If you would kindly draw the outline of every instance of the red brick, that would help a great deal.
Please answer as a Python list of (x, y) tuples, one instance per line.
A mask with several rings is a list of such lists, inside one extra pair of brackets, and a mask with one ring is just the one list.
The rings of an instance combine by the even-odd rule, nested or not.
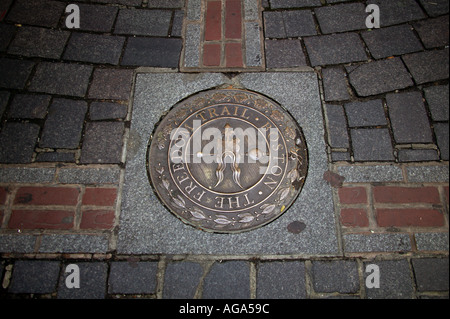
[(82, 213), (82, 217), (80, 225), (80, 229), (111, 229), (114, 223), (115, 213), (113, 210), (84, 210)]
[(8, 193), (6, 188), (2, 187), (0, 187), (0, 205), (4, 205), (6, 202), (6, 198)]
[(341, 209), (341, 222), (343, 226), (352, 227), (365, 227), (369, 226), (369, 223), (367, 215), (366, 210), (362, 209), (353, 208), (350, 208), (346, 209)]
[(78, 188), (60, 187), (39, 187), (24, 187), (20, 188), (17, 192), (14, 200), (14, 204), (27, 205), (76, 205), (78, 200), (79, 190)]
[(366, 204), (367, 202), (367, 198), (366, 189), (363, 187), (343, 187), (338, 189), (338, 193), (341, 205), (342, 204)]
[(87, 187), (82, 200), (82, 205), (108, 206), (114, 206), (117, 196), (117, 188), (95, 188)]
[(73, 227), (74, 211), (56, 210), (13, 210), (9, 222), (8, 227), (12, 229), (70, 229)]
[(242, 35), (242, 19), (241, 4), (241, 0), (227, 0), (225, 7), (225, 39), (240, 39)]
[(221, 24), (222, 18), (221, 1), (211, 1), (207, 3), (206, 17), (205, 26), (205, 41), (221, 40)]
[(226, 43), (225, 47), (226, 67), (242, 67), (243, 65), (242, 48), (241, 43)]
[(375, 202), (382, 203), (419, 203), (440, 204), (440, 199), (438, 189), (435, 187), (418, 187), (410, 188), (412, 187), (381, 186), (377, 186), (379, 187), (374, 187), (373, 191)]
[(218, 66), (220, 65), (221, 57), (221, 45), (219, 44), (204, 44), (203, 51), (203, 65), (208, 66)]
[(413, 226), (422, 227), (438, 227), (444, 225), (444, 219), (443, 215), (440, 211), (432, 209), (420, 209), (407, 208), (403, 209), (377, 209), (376, 213), (377, 215), (377, 222), (380, 227), (392, 227), (390, 226), (401, 227)]

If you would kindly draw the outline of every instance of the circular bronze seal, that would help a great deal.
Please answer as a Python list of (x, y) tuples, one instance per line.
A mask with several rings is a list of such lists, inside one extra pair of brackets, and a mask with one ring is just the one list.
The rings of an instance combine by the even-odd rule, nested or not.
[(250, 91), (234, 89), (218, 89), (198, 93), (178, 103), (162, 118), (152, 136), (147, 153), (147, 168), (150, 181), (157, 195), (166, 207), (182, 221), (205, 231), (227, 233), (232, 233), (255, 229), (272, 221), (285, 212), (298, 196), (305, 181), (308, 164), (307, 146), (301, 129), (291, 115), (274, 101), (262, 95)]

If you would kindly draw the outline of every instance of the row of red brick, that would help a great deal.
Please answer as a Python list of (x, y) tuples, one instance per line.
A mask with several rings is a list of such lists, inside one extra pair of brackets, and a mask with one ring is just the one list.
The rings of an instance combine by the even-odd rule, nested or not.
[[(117, 197), (117, 188), (93, 187), (76, 186), (70, 187), (30, 186), (15, 188), (0, 187), (0, 227), (11, 229), (74, 229), (79, 227), (79, 229), (110, 229), (114, 226), (116, 201)], [(10, 211), (10, 216), (4, 221), (6, 210)]]
[[(373, 226), (374, 221), (378, 227), (442, 227), (446, 225), (445, 210), (449, 203), (449, 186), (444, 186), (441, 188), (444, 196), (441, 197), (439, 186), (423, 186), (419, 187), (397, 186), (387, 186), (365, 185), (366, 186), (346, 187), (338, 188), (338, 194), (340, 205), (340, 216), (341, 224), (346, 227), (366, 227)], [(370, 214), (373, 214), (372, 225), (370, 223)]]

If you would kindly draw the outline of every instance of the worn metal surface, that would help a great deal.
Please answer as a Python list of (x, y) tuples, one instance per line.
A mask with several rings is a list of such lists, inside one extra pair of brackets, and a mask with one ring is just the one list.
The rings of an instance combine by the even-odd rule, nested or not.
[(308, 157), (306, 143), (301, 129), (289, 113), (272, 100), (254, 92), (229, 88), (205, 91), (194, 95), (176, 104), (158, 124), (152, 136), (147, 153), (147, 168), (150, 181), (158, 197), (169, 210), (184, 222), (206, 231), (228, 233), (238, 232), (254, 229), (272, 221), (285, 212), (298, 196), (305, 181), (308, 164)]

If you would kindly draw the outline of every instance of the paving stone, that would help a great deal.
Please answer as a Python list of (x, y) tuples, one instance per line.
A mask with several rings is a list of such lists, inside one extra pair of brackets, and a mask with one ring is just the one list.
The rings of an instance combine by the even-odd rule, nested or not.
[(3, 72), (0, 72), (0, 87), (18, 89), (23, 89), (34, 65), (34, 63), (30, 61), (19, 60), (7, 58), (0, 58), (0, 68)]
[(64, 184), (117, 184), (119, 181), (120, 169), (117, 167), (109, 167), (107, 168), (60, 168), (58, 175), (58, 182)]
[(68, 31), (53, 30), (44, 28), (32, 27), (21, 27), (17, 33), (17, 35), (9, 46), (8, 53), (30, 57), (38, 57), (55, 59), (59, 59), (64, 49), (65, 44), (70, 34)]
[[(366, 295), (368, 299), (409, 299), (413, 298), (413, 283), (411, 278), (410, 269), (408, 262), (405, 258), (400, 260), (376, 260), (364, 263), (364, 270), (365, 270), (368, 265), (373, 264), (379, 266), (380, 282), (380, 288), (368, 288), (365, 286)], [(364, 271), (364, 280), (365, 282), (368, 276), (373, 273), (370, 271)]]
[(258, 265), (256, 296), (259, 299), (297, 299), (306, 298), (305, 268), (304, 263), (296, 261), (284, 262), (265, 262)]
[(250, 267), (247, 261), (227, 261), (222, 263), (215, 262), (204, 280), (203, 294), (202, 299), (246, 299), (250, 298)]
[(119, 34), (145, 35), (148, 36), (160, 36), (164, 37), (168, 35), (172, 14), (171, 11), (161, 10), (148, 10), (142, 9), (142, 10), (120, 9), (116, 22), (114, 33)]
[(66, 283), (66, 278), (72, 273), (71, 271), (65, 272), (69, 263), (64, 264), (60, 275), (57, 296), (58, 299), (105, 299), (108, 264), (104, 262), (72, 262), (79, 267), (79, 276), (80, 284), (79, 288), (67, 288)]
[(347, 4), (345, 3), (332, 6), (326, 6), (318, 8), (314, 10), (319, 23), (320, 28), (323, 34), (350, 31), (362, 29), (366, 29), (365, 21), (367, 16), (365, 9), (365, 5), (361, 3), (353, 3)]
[(359, 291), (359, 278), (357, 264), (355, 261), (313, 261), (311, 272), (314, 290), (316, 292), (324, 292), (355, 293)]
[(304, 39), (304, 40), (312, 66), (335, 64), (362, 61), (367, 60), (367, 57), (361, 41), (357, 33), (343, 33), (339, 34), (310, 37)]
[(395, 166), (389, 165), (375, 165), (371, 166), (338, 166), (338, 174), (345, 178), (345, 182), (352, 183), (358, 183), (362, 182), (366, 183), (371, 182), (399, 182), (403, 181), (403, 176), (401, 168)]
[(36, 158), (36, 162), (75, 162), (75, 154), (73, 153), (59, 152), (45, 152), (43, 153), (38, 153), (37, 157)]
[(201, 10), (202, 0), (187, 0), (187, 5), (186, 12), (187, 10), (186, 17), (187, 15), (187, 20), (195, 21), (200, 19)]
[(128, 100), (130, 96), (131, 92), (132, 79), (133, 75), (133, 70), (117, 69), (103, 69), (97, 68), (94, 72), (92, 83), (88, 93), (89, 98), (104, 99), (124, 100)]
[(6, 48), (7, 50), (9, 44), (14, 36), (16, 31), (16, 27), (12, 25), (8, 25), (4, 23), (0, 24), (0, 52), (6, 51)]
[(351, 134), (353, 150), (355, 161), (392, 161), (394, 160), (392, 143), (388, 129), (352, 129)]
[(260, 36), (260, 30), (261, 28), (258, 22), (245, 22), (244, 28), (246, 36), (245, 39), (246, 55), (245, 57), (247, 66), (262, 66), (262, 52)]
[(25, 260), (16, 260), (13, 269), (14, 269), (9, 289), (7, 290), (11, 293), (32, 293), (41, 294), (54, 292), (57, 282), (60, 269), (60, 265), (58, 261)]
[(193, 299), (197, 290), (203, 271), (202, 267), (200, 264), (193, 262), (176, 262), (167, 264), (164, 278), (163, 299)]
[(412, 21), (424, 18), (426, 18), (426, 16), (418, 4), (415, 0), (399, 0), (395, 1), (387, 0), (374, 0), (370, 3), (378, 5), (381, 13), (382, 18), (380, 19), (380, 23), (381, 27)]
[(0, 252), (6, 252), (27, 253), (33, 253), (37, 236), (27, 235), (15, 235), (5, 234), (0, 236)]
[[(188, 24), (186, 27), (185, 39), (184, 60), (184, 67), (199, 67), (200, 63), (200, 58), (199, 47), (201, 34), (200, 31), (201, 30), (200, 25), (194, 24)], [(192, 0), (190, 0), (190, 4)]]
[(13, 99), (10, 108), (8, 112), (8, 118), (34, 119), (44, 119), (47, 113), (47, 109), (51, 99), (51, 95), (40, 95), (20, 94), (16, 94)]
[(82, 33), (73, 33), (64, 54), (63, 59), (68, 60), (106, 64), (111, 64), (118, 65), (125, 39), (125, 37)]
[(108, 250), (108, 238), (103, 235), (73, 235), (69, 234), (65, 235), (50, 234), (42, 235), (41, 243), (39, 248), (39, 252), (44, 253), (106, 253)]
[(426, 291), (449, 291), (449, 263), (448, 258), (425, 258), (421, 259), (416, 258), (411, 259), (417, 284), (417, 288), (419, 292)]
[(310, 7), (321, 6), (321, 1), (319, 0), (272, 0), (270, 1), (271, 7), (272, 9), (287, 8), (293, 8)]
[(448, 251), (449, 247), (449, 233), (426, 233), (419, 233), (415, 234), (416, 245), (418, 250), (425, 251), (439, 251), (443, 250)]
[[(148, 294), (156, 292), (156, 284), (157, 262), (143, 262), (122, 261), (118, 262), (112, 262), (110, 268), (110, 273), (108, 283), (108, 293), (122, 293), (135, 294), (146, 293)], [(139, 278), (139, 280), (135, 279)]]
[(286, 37), (300, 37), (312, 35), (316, 35), (317, 33), (315, 26), (314, 19), (311, 10), (296, 10), (294, 11), (283, 11), (282, 13), (285, 27)]
[(174, 12), (174, 14), (171, 32), (171, 36), (174, 37), (181, 37), (182, 35), (182, 31), (184, 15), (184, 11), (182, 10), (178, 10)]
[(432, 135), (428, 118), (422, 99), (422, 95), (418, 92), (407, 92), (403, 93), (393, 93), (385, 95), (388, 108), (395, 140), (398, 143), (432, 143)]
[(407, 178), (408, 182), (449, 182), (449, 169), (448, 165), (446, 166), (417, 166), (419, 167), (411, 166), (407, 166), (406, 169)]
[(38, 64), (35, 75), (33, 76), (29, 90), (35, 92), (43, 92), (52, 94), (69, 95), (82, 97), (85, 95), (89, 82), (93, 67), (86, 65), (59, 63), (42, 62)]
[(87, 111), (87, 103), (84, 101), (78, 101), (59, 98), (55, 98), (49, 108), (48, 116), (44, 126), (41, 139), (39, 143), (40, 147), (61, 148), (66, 148), (71, 149), (78, 148), (81, 137), (85, 115)]
[(437, 143), (441, 153), (441, 158), (444, 160), (449, 160), (449, 124), (447, 123), (435, 123), (434, 126), (434, 131), (436, 135)]
[(2, 117), (7, 105), (10, 95), (8, 91), (0, 91), (0, 118), (1, 120), (1, 116)]
[(353, 102), (344, 104), (345, 109), (348, 121), (349, 127), (381, 126), (383, 125), (387, 125), (386, 117), (384, 112), (382, 100), (377, 99), (363, 102)]
[(436, 16), (448, 13), (449, 11), (449, 1), (447, 0), (419, 0), (422, 5), (427, 13), (431, 16)]
[(331, 68), (326, 68), (322, 69), (323, 83), (324, 87), (325, 101), (338, 101), (347, 100), (351, 97), (348, 92), (346, 77), (346, 74), (343, 68), (339, 67), (335, 67)]
[(340, 152), (332, 151), (331, 154), (331, 158), (333, 162), (338, 161), (349, 161), (351, 160), (350, 155), (348, 152)]
[(122, 62), (122, 65), (131, 66), (146, 66), (159, 67), (176, 68), (178, 65), (182, 47), (182, 40), (177, 38), (145, 38), (135, 37), (127, 39), (128, 40)]
[(5, 167), (0, 170), (0, 182), (7, 183), (48, 183), (54, 179), (55, 172), (55, 168), (37, 168), (23, 167), (19, 168)]
[(109, 102), (92, 102), (90, 106), (89, 116), (91, 120), (96, 120), (117, 119), (124, 119), (127, 115), (128, 109), (127, 105)]
[(120, 163), (122, 151), (122, 143), (124, 126), (124, 122), (89, 122), (86, 126), (81, 154), (81, 163)]
[[(118, 8), (114, 6), (94, 5), (88, 4), (78, 4), (80, 11), (80, 26), (79, 30), (91, 31), (100, 32), (110, 32), (114, 23), (118, 10)], [(65, 22), (64, 25), (65, 28)]]
[(182, 8), (184, 5), (184, 0), (149, 0), (147, 6), (150, 8)]
[(423, 84), (423, 83), (446, 79), (449, 77), (449, 49), (433, 51), (428, 51), (410, 54), (402, 57), (417, 84)]
[(300, 40), (294, 40), (285, 39), (281, 40), (265, 40), (266, 52), (266, 64), (267, 68), (281, 68), (294, 67), (298, 66), (307, 65), (304, 54), (302, 50), (301, 44)]
[(436, 86), (432, 86), (424, 89), (425, 97), (427, 101), (431, 114), (432, 119), (435, 121), (449, 121), (449, 88), (448, 84), (446, 85)]
[(264, 13), (263, 11), (265, 37), (270, 38), (284, 38), (286, 37), (286, 33), (284, 25), (283, 17), (283, 13), (280, 11), (265, 11)]
[(343, 108), (341, 105), (335, 105), (327, 104), (325, 107), (326, 111), (328, 131), (328, 137), (331, 147), (340, 148), (349, 148), (349, 143), (347, 129), (347, 124)]
[(345, 252), (378, 252), (401, 251), (411, 251), (411, 245), (410, 240), (408, 234), (394, 233), (396, 234), (386, 233), (382, 233), (378, 234), (351, 234), (343, 235), (344, 241)]
[(2, 150), (0, 153), (0, 163), (29, 163), (31, 162), (34, 149), (38, 136), (40, 128), (37, 124), (27, 123), (21, 123), (8, 122), (4, 126), (0, 134), (0, 147)]
[(405, 24), (405, 25), (394, 26), (385, 28), (375, 29), (371, 31), (362, 32), (362, 36), (370, 51), (373, 57), (377, 59), (419, 51), (423, 49), (421, 44), (409, 25)]
[(129, 6), (139, 6), (142, 4), (142, 0), (96, 0), (96, 2), (104, 3), (108, 3), (108, 4), (112, 3), (115, 4), (119, 4)]
[(436, 151), (437, 150), (415, 149), (402, 149), (398, 150), (398, 157), (400, 162), (413, 162), (430, 161), (434, 161), (439, 160), (439, 157)]
[(433, 19), (429, 19), (421, 21), (414, 23), (414, 26), (426, 48), (433, 48), (437, 47), (448, 46), (449, 42), (449, 15)]
[(14, 22), (22, 24), (51, 27), (56, 27), (63, 13), (66, 6), (63, 2), (58, 1), (38, 0), (18, 0), (11, 9), (6, 19), (6, 21)]
[(414, 85), (400, 58), (395, 58), (393, 59), (375, 61), (363, 64), (349, 72), (349, 80), (359, 96), (369, 96), (404, 88)]

